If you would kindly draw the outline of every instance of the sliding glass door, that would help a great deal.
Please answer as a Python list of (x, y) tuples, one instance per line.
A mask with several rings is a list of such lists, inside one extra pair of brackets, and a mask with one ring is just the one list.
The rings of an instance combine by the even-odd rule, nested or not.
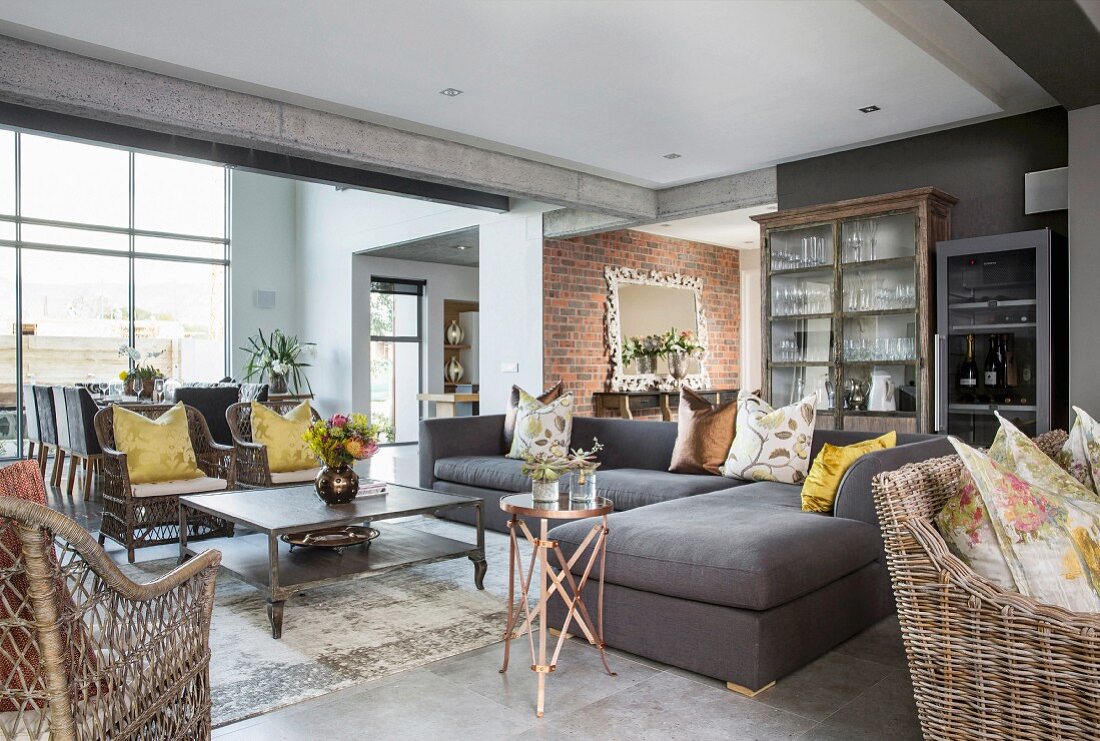
[(391, 443), (413, 443), (417, 441), (420, 416), (420, 403), (417, 397), (422, 389), (422, 305), (425, 283), (421, 281), (373, 277), (371, 285), (370, 308), (371, 343), (370, 348), (371, 397), (370, 405), (372, 421), (383, 426), (385, 441)]

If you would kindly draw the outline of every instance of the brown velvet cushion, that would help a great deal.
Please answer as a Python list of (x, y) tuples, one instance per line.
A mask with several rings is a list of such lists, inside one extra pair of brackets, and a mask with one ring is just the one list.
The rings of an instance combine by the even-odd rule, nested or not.
[(676, 473), (718, 475), (731, 446), (734, 436), (737, 405), (735, 399), (716, 405), (688, 388), (681, 388), (679, 405), (677, 436), (669, 470)]
[[(504, 453), (510, 452), (514, 437), (515, 425), (521, 389), (513, 384), (506, 410), (504, 423), (502, 444)], [(543, 405), (549, 404), (559, 398), (563, 391), (563, 384), (560, 380), (537, 397), (538, 401)]]

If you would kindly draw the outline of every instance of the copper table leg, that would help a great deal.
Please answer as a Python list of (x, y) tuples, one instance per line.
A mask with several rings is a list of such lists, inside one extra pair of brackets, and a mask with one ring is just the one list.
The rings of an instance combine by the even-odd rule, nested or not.
[[(566, 558), (557, 542), (548, 538), (548, 520), (540, 517), (539, 536), (535, 537), (525, 523), (514, 515), (508, 525), (510, 534), (509, 604), (503, 664), (500, 673), (506, 672), (509, 664), (511, 639), (516, 636), (516, 628), (522, 608), (524, 620), (518, 632), (527, 632), (531, 653), (531, 670), (538, 675), (536, 713), (540, 717), (544, 716), (546, 675), (555, 671), (563, 643), (568, 637), (568, 630), (574, 619), (589, 642), (598, 648), (605, 669), (609, 675), (616, 676), (608, 664), (603, 636), (603, 580), (608, 528), (606, 514), (592, 527), (570, 559)], [(566, 605), (566, 616), (552, 652), (548, 658), (548, 628), (546, 614), (549, 601), (556, 593)], [(581, 595), (598, 561), (598, 573), (597, 622), (593, 620)], [(524, 579), (524, 566), (520, 550), (517, 529), (532, 547)], [(529, 598), (536, 563), (538, 564), (539, 592), (538, 603), (531, 609)], [(571, 572), (590, 545), (590, 552), (579, 580)], [(519, 608), (515, 598), (515, 580), (519, 577)], [(533, 635), (536, 616), (538, 624), (537, 648)], [(551, 550), (557, 561), (557, 571), (550, 561)]]

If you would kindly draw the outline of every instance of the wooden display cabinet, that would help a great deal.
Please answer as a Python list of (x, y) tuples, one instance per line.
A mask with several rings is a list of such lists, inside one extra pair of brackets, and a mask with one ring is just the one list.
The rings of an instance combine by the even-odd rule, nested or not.
[[(951, 209), (958, 199), (933, 188), (916, 189), (753, 216), (761, 226), (763, 322), (763, 395), (775, 406), (783, 406), (815, 393), (818, 397), (817, 427), (878, 432), (931, 432), (933, 427), (932, 360), (936, 322), (933, 275), (935, 243), (950, 238)], [(859, 403), (858, 387), (870, 396), (874, 379), (873, 397)]]

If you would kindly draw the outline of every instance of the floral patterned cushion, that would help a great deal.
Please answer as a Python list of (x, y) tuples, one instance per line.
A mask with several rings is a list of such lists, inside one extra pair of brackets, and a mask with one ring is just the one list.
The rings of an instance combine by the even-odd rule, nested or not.
[(554, 456), (563, 457), (567, 455), (571, 434), (574, 407), (572, 393), (567, 393), (548, 403), (544, 404), (526, 391), (521, 390), (512, 445), (507, 457), (514, 458), (522, 458), (526, 455), (548, 454)]
[(1057, 462), (1076, 479), (1093, 492), (1100, 490), (1100, 424), (1084, 411), (1075, 406), (1076, 419), (1071, 429), (1066, 443), (1056, 458)]
[(809, 457), (816, 416), (816, 395), (809, 396), (794, 404), (776, 409), (754, 394), (743, 391), (739, 393), (735, 437), (721, 472), (726, 477), (754, 481), (774, 481), (792, 484), (801, 483), (806, 477), (810, 462)]
[(1002, 419), (1004, 464), (956, 439), (950, 438), (974, 484), (974, 493), (983, 516), (987, 517), (996, 541), (999, 545), (1016, 591), (1041, 601), (1076, 611), (1093, 612), (1100, 610), (1100, 504), (1096, 496), (1063, 470), (1028, 438), (1006, 420)]
[(182, 403), (178, 403), (154, 420), (116, 405), (112, 407), (115, 443), (118, 450), (126, 455), (126, 463), (131, 485), (198, 478), (205, 475), (198, 467), (189, 432), (187, 412)]

